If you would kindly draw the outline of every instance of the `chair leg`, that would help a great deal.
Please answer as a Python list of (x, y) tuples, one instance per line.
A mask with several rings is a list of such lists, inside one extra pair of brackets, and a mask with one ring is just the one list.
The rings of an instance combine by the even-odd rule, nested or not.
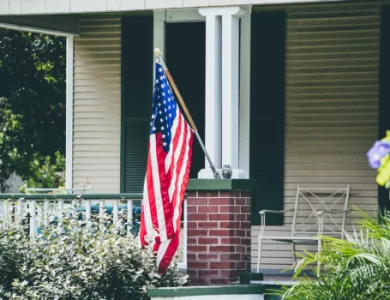
[[(319, 239), (318, 242), (318, 247), (317, 258), (320, 254), (322, 245), (321, 243), (321, 239)], [(320, 267), (321, 265), (319, 260), (318, 259), (317, 268), (317, 277), (320, 277)]]
[(258, 245), (258, 252), (257, 267), (257, 273), (259, 273), (261, 260), (262, 248), (262, 240), (259, 236)]
[(294, 263), (295, 263), (297, 258), (296, 257), (296, 248), (295, 243), (292, 243), (292, 251)]

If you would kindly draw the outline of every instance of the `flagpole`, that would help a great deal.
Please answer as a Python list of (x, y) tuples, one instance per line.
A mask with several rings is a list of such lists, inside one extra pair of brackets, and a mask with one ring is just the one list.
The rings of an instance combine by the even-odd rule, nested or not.
[(198, 130), (186, 105), (174, 81), (172, 76), (167, 67), (161, 56), (161, 52), (159, 48), (156, 48), (154, 51), (157, 58), (163, 67), (164, 71), (173, 90), (176, 95), (179, 102), (189, 122), (191, 127), (194, 131), (194, 132), (203, 151), (209, 163), (210, 167), (214, 174), (215, 179), (216, 178), (221, 178), (212, 161), (198, 132)]

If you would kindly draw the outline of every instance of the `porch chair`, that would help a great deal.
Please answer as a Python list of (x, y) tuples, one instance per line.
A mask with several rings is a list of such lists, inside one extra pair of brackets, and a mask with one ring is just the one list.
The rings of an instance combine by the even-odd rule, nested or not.
[[(321, 240), (318, 238), (322, 235), (327, 235), (337, 237), (344, 239), (345, 231), (345, 225), (348, 209), (350, 186), (343, 188), (303, 188), (298, 184), (294, 208), (280, 211), (266, 210), (260, 211), (261, 223), (260, 233), (258, 237), (258, 246), (257, 273), (260, 269), (262, 249), (262, 241), (266, 239), (292, 244), (292, 251), (294, 262), (296, 261), (295, 247), (297, 244), (306, 245), (317, 245), (319, 253), (321, 250)], [(285, 236), (278, 236), (274, 234), (269, 236), (264, 235), (267, 214), (283, 213), (286, 212), (294, 212), (291, 230), (291, 235)]]

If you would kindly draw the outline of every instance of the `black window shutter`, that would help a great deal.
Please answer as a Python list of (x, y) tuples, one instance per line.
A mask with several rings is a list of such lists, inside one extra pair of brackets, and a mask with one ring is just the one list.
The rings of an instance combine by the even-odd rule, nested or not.
[[(383, 6), (381, 12), (381, 18), (380, 63), (380, 88), (379, 111), (379, 139), (383, 138), (386, 134), (386, 130), (390, 130), (390, 87), (389, 83), (390, 79), (390, 6)], [(378, 187), (378, 198), (379, 206), (382, 210), (385, 209), (390, 209), (389, 191), (382, 187)]]
[[(186, 23), (166, 23), (166, 62), (169, 69), (187, 106), (198, 129), (200, 135), (204, 140), (205, 126), (205, 22), (190, 22)], [(191, 164), (190, 178), (197, 178), (198, 172), (205, 167), (205, 156), (197, 140), (194, 139), (193, 145), (192, 166)]]
[(121, 191), (129, 193), (134, 192), (142, 192), (144, 181), (148, 151), (149, 129), (153, 88), (153, 16), (131, 16), (122, 18), (122, 124), (121, 179)]
[[(282, 210), (284, 199), (284, 143), (285, 79), (285, 14), (281, 12), (253, 12), (252, 17), (251, 40), (251, 111), (250, 160), (251, 178), (256, 179), (257, 186), (252, 197), (252, 224), (260, 224), (259, 211), (263, 209)], [(267, 219), (267, 225), (283, 225), (283, 214), (268, 214)]]

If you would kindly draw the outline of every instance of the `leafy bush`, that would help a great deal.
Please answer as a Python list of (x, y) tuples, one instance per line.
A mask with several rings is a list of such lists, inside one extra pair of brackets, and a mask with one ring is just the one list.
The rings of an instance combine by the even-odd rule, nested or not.
[(346, 240), (328, 237), (323, 237), (324, 247), (320, 254), (312, 254), (308, 252), (302, 255), (303, 259), (295, 264), (295, 277), (299, 275), (301, 271), (312, 264), (316, 264), (320, 262), (324, 269), (319, 278), (312, 279), (308, 277), (301, 278), (298, 285), (291, 287), (285, 287), (282, 292), (283, 299), (296, 300), (312, 299), (321, 300), (337, 299), (338, 300), (361, 300), (365, 299), (376, 300), (390, 299), (390, 218), (385, 215), (381, 217), (379, 221), (369, 217), (360, 212), (362, 217), (361, 224), (361, 231), (347, 236)]
[(7, 228), (2, 227), (5, 224), (0, 224), (0, 297), (2, 292), (11, 290), (13, 281), (18, 278), (19, 278), (21, 274), (19, 269), (25, 261), (25, 255), (28, 251), (28, 243), (25, 243), (26, 238), (24, 232), (21, 230), (12, 226)]
[(164, 275), (158, 273), (155, 256), (149, 251), (142, 250), (138, 245), (134, 237), (113, 227), (107, 228), (103, 232), (97, 229), (101, 225), (95, 222), (87, 223), (76, 218), (65, 218), (59, 226), (53, 226), (42, 235), (35, 239), (30, 241), (24, 230), (9, 226), (0, 229), (0, 299), (132, 299), (142, 300), (149, 299), (146, 294), (147, 289), (151, 287), (157, 287), (180, 286), (186, 283), (187, 277), (179, 273), (177, 266), (172, 265)]

